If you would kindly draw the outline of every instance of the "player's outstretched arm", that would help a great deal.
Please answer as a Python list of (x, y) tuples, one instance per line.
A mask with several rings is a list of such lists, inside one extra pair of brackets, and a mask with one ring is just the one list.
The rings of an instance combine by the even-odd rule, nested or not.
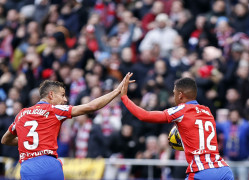
[[(131, 73), (127, 73), (127, 74), (117, 88), (115, 89), (111, 92), (93, 100), (94, 101), (89, 102), (89, 103), (76, 106), (73, 106), (71, 114), (72, 116), (73, 117), (85, 114), (90, 113), (102, 108), (103, 107), (113, 100), (114, 98), (120, 94), (121, 90), (125, 80), (128, 79), (128, 78)], [(129, 83), (129, 80), (128, 81)]]
[(5, 134), (3, 136), (1, 140), (1, 143), (7, 145), (13, 146), (17, 146), (18, 144), (18, 137), (17, 137), (14, 135), (8, 130), (7, 130)]
[[(167, 120), (166, 116), (163, 111), (147, 111), (136, 105), (129, 99), (127, 95), (128, 87), (128, 86), (131, 81), (129, 81), (129, 80), (132, 75), (133, 74), (129, 74), (127, 79), (125, 79), (124, 84), (121, 91), (121, 99), (124, 104), (129, 111), (140, 120), (142, 121), (154, 123), (163, 123), (167, 122)], [(134, 82), (133, 80), (132, 82)]]

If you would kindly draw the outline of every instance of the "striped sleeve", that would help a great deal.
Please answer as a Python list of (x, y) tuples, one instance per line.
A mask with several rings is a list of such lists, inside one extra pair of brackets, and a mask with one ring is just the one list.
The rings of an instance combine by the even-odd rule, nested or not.
[(167, 117), (169, 123), (170, 122), (181, 122), (184, 116), (185, 109), (184, 109), (186, 105), (185, 104), (181, 104), (178, 106), (176, 106), (165, 110), (165, 113)]
[(62, 120), (62, 121), (64, 120), (69, 119), (73, 116), (71, 116), (72, 106), (68, 105), (53, 105), (51, 106), (55, 114), (56, 118), (60, 121)]

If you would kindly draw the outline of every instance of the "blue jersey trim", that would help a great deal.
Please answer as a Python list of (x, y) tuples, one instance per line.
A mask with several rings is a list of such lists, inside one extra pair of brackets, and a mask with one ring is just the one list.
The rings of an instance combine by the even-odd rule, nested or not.
[(49, 103), (44, 101), (40, 101), (36, 104), (49, 104)]
[(198, 105), (199, 103), (195, 100), (191, 100), (193, 101), (189, 101), (184, 104), (193, 104)]

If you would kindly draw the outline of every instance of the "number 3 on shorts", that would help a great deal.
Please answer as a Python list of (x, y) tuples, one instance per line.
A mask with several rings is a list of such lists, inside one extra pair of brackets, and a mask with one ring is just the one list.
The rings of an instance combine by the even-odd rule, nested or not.
[(24, 141), (24, 143), (23, 143), (25, 148), (29, 150), (33, 150), (37, 148), (39, 143), (39, 137), (37, 132), (35, 132), (35, 131), (38, 126), (38, 122), (34, 120), (35, 121), (26, 121), (24, 125), (25, 126), (33, 126), (30, 129), (29, 133), (26, 135), (29, 137), (33, 137), (33, 144), (29, 144), (29, 142), (28, 141)]

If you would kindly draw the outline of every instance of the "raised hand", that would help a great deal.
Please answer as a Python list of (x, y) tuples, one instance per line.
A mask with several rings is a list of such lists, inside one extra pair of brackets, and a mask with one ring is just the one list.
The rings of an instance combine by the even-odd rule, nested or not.
[(127, 95), (128, 87), (129, 83), (131, 83), (135, 82), (135, 80), (131, 80), (130, 82), (131, 75), (132, 77), (133, 73), (129, 73), (131, 72), (127, 73), (126, 77), (125, 77), (123, 85), (121, 91), (121, 96), (126, 95)]

